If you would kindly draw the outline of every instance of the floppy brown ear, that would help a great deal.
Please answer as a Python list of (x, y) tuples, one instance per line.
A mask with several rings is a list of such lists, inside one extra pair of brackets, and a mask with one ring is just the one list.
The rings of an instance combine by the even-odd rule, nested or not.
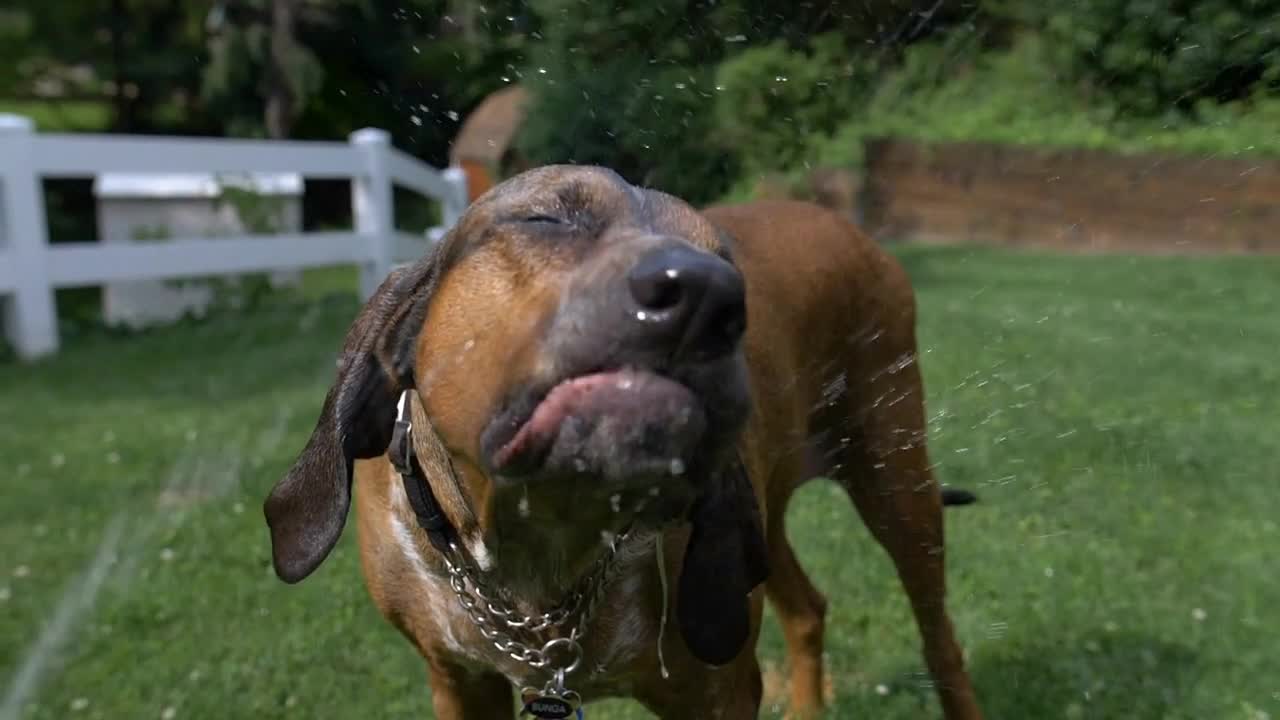
[(768, 577), (767, 554), (758, 505), (744, 466), (736, 458), (709, 485), (690, 509), (691, 532), (686, 549), (677, 594), (677, 620), (686, 645), (696, 658), (711, 665), (724, 665), (735, 658), (747, 642), (750, 632), (750, 610), (748, 594)]
[(346, 335), (335, 381), (328, 392), (313, 434), (289, 471), (273, 488), (263, 506), (270, 531), (275, 572), (284, 582), (295, 583), (310, 575), (324, 560), (341, 536), (348, 512), (354, 460), (376, 457), (387, 451), (395, 419), (398, 395), (413, 384), (414, 347), (438, 273), (438, 250), (414, 266), (392, 272), (364, 306)]

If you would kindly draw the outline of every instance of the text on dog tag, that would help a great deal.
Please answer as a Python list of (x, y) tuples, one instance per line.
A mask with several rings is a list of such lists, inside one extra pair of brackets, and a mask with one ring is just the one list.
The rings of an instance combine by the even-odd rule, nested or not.
[(524, 707), (524, 714), (530, 715), (541, 720), (563, 720), (573, 717), (577, 709), (565, 699), (552, 695), (540, 695), (528, 700)]

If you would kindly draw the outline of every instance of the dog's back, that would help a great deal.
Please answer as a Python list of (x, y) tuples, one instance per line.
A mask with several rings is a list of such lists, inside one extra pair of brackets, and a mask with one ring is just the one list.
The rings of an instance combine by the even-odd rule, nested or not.
[[(836, 431), (846, 436), (843, 413), (828, 411), (848, 407), (847, 395), (859, 389), (857, 380), (874, 376), (915, 353), (913, 291), (906, 273), (897, 260), (838, 213), (808, 202), (781, 200), (709, 207), (703, 213), (734, 237), (735, 259), (745, 275), (748, 295), (747, 352), (751, 360), (754, 388), (769, 426), (758, 432), (795, 434), (791, 447), (812, 443), (816, 437)], [(810, 457), (808, 472), (824, 474), (831, 469), (829, 459), (815, 467)]]

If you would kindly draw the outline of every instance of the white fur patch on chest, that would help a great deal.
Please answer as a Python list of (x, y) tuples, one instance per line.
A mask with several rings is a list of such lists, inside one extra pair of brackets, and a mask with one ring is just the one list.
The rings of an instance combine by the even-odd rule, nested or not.
[(466, 645), (460, 641), (453, 629), (455, 600), (452, 590), (447, 581), (431, 573), (422, 554), (414, 533), (394, 510), (390, 515), (390, 523), (401, 555), (408, 560), (413, 571), (410, 581), (413, 587), (411, 595), (426, 604), (428, 612), (440, 634), (440, 640), (451, 653), (466, 654)]

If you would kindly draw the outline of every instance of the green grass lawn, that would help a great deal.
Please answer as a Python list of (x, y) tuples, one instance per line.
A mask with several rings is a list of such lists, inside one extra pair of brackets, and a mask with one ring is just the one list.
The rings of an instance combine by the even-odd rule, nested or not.
[[(899, 250), (918, 287), (933, 450), (943, 481), (979, 491), (983, 502), (948, 514), (951, 608), (988, 718), (1280, 718), (1280, 482), (1280, 371), (1273, 355), (1280, 342), (1280, 259), (1061, 257), (987, 250), (906, 248)], [(332, 355), (357, 306), (348, 295), (282, 301), (249, 317), (225, 317), (129, 339), (103, 334), (78, 335), (58, 358), (35, 366), (0, 365), (0, 465), (6, 477), (0, 524), (0, 704), (18, 683), (30, 690), (16, 717), (32, 718), (429, 718), (425, 668), (410, 648), (374, 611), (361, 583), (352, 531), (320, 572), (299, 586), (285, 586), (272, 575), (260, 501), (306, 440), (332, 371)], [(832, 717), (898, 719), (937, 716), (904, 599), (888, 564), (838, 490), (813, 483), (793, 503), (791, 528), (802, 560), (831, 599), (828, 650), (835, 694)], [(781, 634), (770, 619), (760, 649), (772, 677), (781, 666)], [(626, 703), (592, 707), (589, 718), (645, 718)], [(37, 644), (51, 622), (70, 629), (67, 643), (52, 648)], [(101, 555), (105, 572), (85, 574)], [(765, 716), (778, 714), (774, 692)]]
[(4, 98), (0, 98), (0, 113), (10, 113), (26, 116), (34, 122), (38, 132), (102, 132), (110, 124), (111, 106), (105, 102), (75, 101), (65, 101), (61, 102), (21, 101)]

